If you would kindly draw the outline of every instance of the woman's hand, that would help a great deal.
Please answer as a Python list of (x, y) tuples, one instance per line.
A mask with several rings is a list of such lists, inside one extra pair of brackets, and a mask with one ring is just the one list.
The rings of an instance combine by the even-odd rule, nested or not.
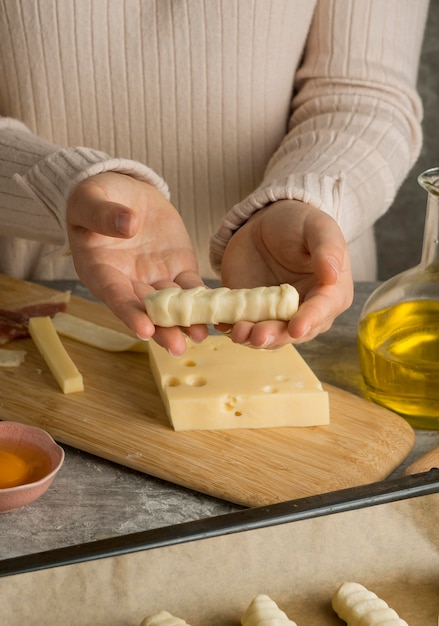
[[(177, 328), (155, 328), (145, 311), (143, 300), (146, 294), (153, 289), (177, 286), (188, 288), (203, 284), (198, 272), (194, 251), (185, 227), (178, 212), (155, 187), (126, 175), (108, 171), (80, 182), (71, 195), (67, 207), (67, 229), (71, 251), (78, 276), (96, 297), (102, 301), (141, 338), (146, 339), (152, 337), (174, 354), (181, 354), (185, 348), (184, 334)], [(194, 326), (187, 330), (187, 334), (197, 341), (204, 339), (208, 332), (206, 326)]]
[(218, 329), (229, 333), (234, 342), (259, 347), (275, 347), (290, 343), (299, 343), (307, 341), (330, 328), (335, 318), (351, 305), (353, 296), (353, 283), (347, 246), (339, 227), (329, 215), (318, 209), (298, 201), (283, 200), (274, 203), (254, 214), (233, 236), (226, 247), (221, 268), (222, 283), (229, 288), (251, 287), (289, 283), (295, 286), (300, 296), (300, 308), (289, 322), (267, 321), (256, 323), (240, 322), (231, 327), (219, 324)]

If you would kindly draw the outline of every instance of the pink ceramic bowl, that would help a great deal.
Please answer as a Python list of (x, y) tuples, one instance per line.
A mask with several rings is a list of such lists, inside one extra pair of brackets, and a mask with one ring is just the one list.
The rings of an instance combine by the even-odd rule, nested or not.
[(0, 514), (23, 506), (35, 500), (45, 493), (52, 483), (55, 476), (64, 462), (64, 451), (45, 430), (37, 427), (10, 421), (0, 421)]

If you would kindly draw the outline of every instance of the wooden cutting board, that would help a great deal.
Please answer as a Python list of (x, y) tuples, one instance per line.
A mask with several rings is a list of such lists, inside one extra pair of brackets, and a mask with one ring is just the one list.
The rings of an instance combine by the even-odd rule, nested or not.
[[(414, 444), (414, 430), (398, 415), (356, 396), (326, 384), (330, 396), (331, 424), (319, 427), (174, 433), (169, 423), (150, 371), (147, 354), (104, 352), (64, 338), (63, 343), (84, 376), (85, 392), (63, 395), (30, 338), (8, 344), (8, 348), (26, 349), (26, 362), (17, 368), (0, 368), (0, 419), (18, 421), (42, 427), (59, 442), (197, 491), (246, 506), (260, 506), (377, 481), (385, 478), (406, 458)], [(54, 294), (54, 290), (0, 275), (0, 307), (16, 307)], [(68, 308), (69, 313), (118, 330), (126, 330), (105, 306), (72, 296)]]

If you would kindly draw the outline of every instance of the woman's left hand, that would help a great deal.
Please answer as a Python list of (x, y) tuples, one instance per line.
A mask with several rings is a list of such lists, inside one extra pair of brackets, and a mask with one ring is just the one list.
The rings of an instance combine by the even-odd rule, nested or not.
[(308, 341), (329, 329), (335, 318), (351, 305), (353, 297), (353, 282), (347, 245), (339, 227), (333, 218), (319, 209), (298, 201), (282, 200), (274, 203), (254, 214), (233, 236), (226, 247), (221, 268), (222, 285), (232, 288), (248, 288), (264, 285), (292, 284), (299, 291), (300, 301), (299, 309), (289, 322), (267, 321), (257, 323), (239, 322), (233, 326), (219, 325), (218, 329), (229, 334), (234, 342), (249, 345), (256, 348), (278, 347), (287, 343), (300, 343)]

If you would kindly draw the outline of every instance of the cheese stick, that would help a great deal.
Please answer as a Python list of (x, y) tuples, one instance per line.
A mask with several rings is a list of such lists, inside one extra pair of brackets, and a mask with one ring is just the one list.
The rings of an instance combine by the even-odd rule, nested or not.
[(291, 621), (288, 617), (269, 596), (261, 594), (254, 598), (241, 618), (241, 626), (298, 626), (295, 622)]
[(53, 319), (53, 323), (56, 330), (59, 334), (74, 340), (99, 349), (112, 352), (121, 352), (125, 351), (146, 352), (148, 349), (148, 342), (134, 338), (128, 334), (105, 327), (67, 313), (62, 312), (55, 315)]
[(145, 309), (152, 322), (157, 326), (168, 327), (177, 326), (188, 327), (194, 324), (212, 324), (227, 323), (232, 324), (241, 320), (256, 322), (267, 320), (278, 320), (289, 321), (298, 308), (299, 296), (297, 291), (292, 285), (283, 284), (279, 286), (259, 287), (251, 289), (231, 289), (225, 288), (211, 289), (201, 286), (190, 289), (171, 288), (150, 292), (145, 299)]
[(358, 583), (352, 582), (343, 582), (334, 594), (332, 601), (333, 608), (340, 618), (346, 622), (348, 626), (408, 626), (407, 622), (401, 619), (395, 611), (389, 607), (385, 601), (381, 599), (374, 593)]
[(174, 616), (170, 613), (164, 610), (150, 616), (145, 617), (142, 621), (139, 626), (189, 626), (183, 619)]
[(65, 349), (55, 329), (50, 317), (34, 317), (29, 320), (29, 331), (32, 338), (39, 351), (62, 390), (65, 394), (82, 391), (84, 390), (83, 378), (81, 374)]

